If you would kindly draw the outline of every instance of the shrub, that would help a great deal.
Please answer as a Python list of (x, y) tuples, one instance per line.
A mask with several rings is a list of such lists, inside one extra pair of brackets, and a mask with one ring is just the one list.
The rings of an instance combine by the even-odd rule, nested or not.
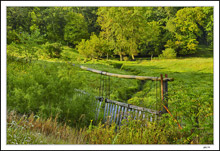
[(48, 41), (45, 45), (45, 47), (48, 53), (51, 58), (59, 58), (61, 53), (63, 49), (62, 48), (62, 44), (60, 43), (48, 43)]
[(87, 40), (83, 39), (76, 47), (80, 55), (81, 55), (85, 58), (96, 59), (98, 59), (104, 56), (105, 54), (106, 56), (112, 54), (109, 51), (109, 46), (107, 42), (107, 41), (104, 40), (97, 36), (93, 33), (91, 34), (93, 35), (91, 35), (89, 40)]
[(40, 48), (36, 51), (35, 55), (39, 58), (37, 59), (46, 59), (50, 58), (49, 54), (48, 54), (47, 50), (43, 49), (45, 48)]
[(17, 57), (24, 58), (27, 60), (25, 61), (30, 61), (34, 58), (38, 58), (40, 49), (42, 49), (40, 43), (41, 45), (44, 41), (44, 36), (40, 35), (40, 34), (39, 30), (34, 30), (36, 31), (32, 31), (31, 34), (26, 32), (21, 32), (18, 34), (16, 34), (17, 38), (17, 40), (12, 40), (14, 41), (10, 42), (9, 41), (10, 45), (7, 45), (7, 54)]
[(20, 50), (16, 45), (16, 44), (12, 42), (10, 45), (7, 45), (7, 54), (8, 54), (12, 56), (19, 56), (20, 52)]
[(176, 53), (174, 49), (170, 48), (165, 48), (167, 49), (163, 50), (161, 55), (159, 55), (159, 58), (166, 59), (171, 59), (176, 58)]
[(11, 44), (13, 42), (19, 43), (19, 40), (18, 35), (14, 29), (13, 31), (11, 26), (7, 26), (7, 44)]

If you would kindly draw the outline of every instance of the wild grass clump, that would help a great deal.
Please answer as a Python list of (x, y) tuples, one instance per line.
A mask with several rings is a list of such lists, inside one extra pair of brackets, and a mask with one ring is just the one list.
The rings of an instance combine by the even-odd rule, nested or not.
[(186, 137), (181, 130), (179, 130), (175, 123), (171, 122), (167, 122), (166, 125), (153, 122), (150, 122), (142, 119), (136, 120), (131, 120), (131, 118), (128, 118), (123, 120), (121, 125), (120, 127), (114, 123), (109, 124), (110, 122), (108, 121), (104, 124), (99, 123), (97, 126), (90, 125), (87, 131), (88, 141), (89, 144), (174, 144), (172, 143), (182, 144)]
[[(86, 131), (85, 128), (81, 128), (77, 129), (71, 127), (66, 124), (58, 123), (57, 118), (57, 117), (53, 118), (51, 117), (47, 119), (40, 118), (40, 117), (33, 114), (29, 116), (25, 115), (19, 115), (14, 111), (8, 113), (7, 118), (7, 144), (15, 144), (13, 143), (22, 144), (24, 143), (29, 144), (42, 144), (40, 143), (49, 144), (85, 144)], [(28, 138), (27, 142), (26, 138)]]

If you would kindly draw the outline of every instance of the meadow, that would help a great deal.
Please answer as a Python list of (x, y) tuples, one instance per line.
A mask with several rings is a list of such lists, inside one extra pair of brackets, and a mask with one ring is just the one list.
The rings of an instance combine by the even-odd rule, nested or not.
[[(10, 144), (107, 144), (187, 144), (191, 143), (196, 144), (213, 144), (213, 58), (200, 56), (171, 59), (162, 59), (154, 58), (152, 61), (147, 58), (139, 58), (135, 61), (119, 61), (116, 59), (109, 59), (93, 60), (85, 62), (79, 60), (80, 56), (77, 52), (70, 50), (73, 48), (64, 47), (64, 53), (61, 59), (34, 59), (30, 62), (15, 56), (7, 55), (7, 108), (8, 112), (7, 117), (8, 122), (7, 135), (7, 143)], [(100, 75), (80, 69), (72, 65), (73, 63), (100, 70), (115, 73), (131, 75), (152, 76), (158, 77), (162, 74), (168, 74), (168, 77), (174, 78), (174, 81), (168, 83), (169, 97), (168, 104), (169, 110), (177, 121), (182, 125), (182, 130), (178, 129), (177, 124), (169, 114), (165, 114), (159, 123), (149, 122), (150, 126), (146, 128), (142, 127), (140, 123), (146, 121), (131, 121), (123, 125), (116, 133), (114, 125), (110, 127), (104, 123), (100, 123), (102, 116), (100, 115), (97, 121), (95, 119), (95, 101), (94, 97), (100, 95), (99, 89), (100, 85)], [(149, 81), (143, 83), (134, 79), (123, 79), (111, 77), (111, 99), (136, 105), (155, 109), (155, 104), (157, 104), (157, 109), (161, 110), (160, 100), (155, 101), (152, 97), (154, 92), (154, 87), (150, 88), (153, 82)], [(92, 95), (78, 95), (77, 89), (83, 90)], [(71, 55), (64, 55), (70, 51)], [(145, 93), (149, 90), (150, 93)]]

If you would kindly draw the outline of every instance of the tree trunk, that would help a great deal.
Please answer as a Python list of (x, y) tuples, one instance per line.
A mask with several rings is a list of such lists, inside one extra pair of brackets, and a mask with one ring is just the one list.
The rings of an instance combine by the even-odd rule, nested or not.
[(123, 61), (123, 57), (120, 53), (120, 61)]
[(153, 57), (153, 53), (151, 56), (151, 61)]
[(108, 52), (107, 54), (107, 61), (108, 59)]
[(135, 60), (133, 53), (132, 55), (132, 60)]

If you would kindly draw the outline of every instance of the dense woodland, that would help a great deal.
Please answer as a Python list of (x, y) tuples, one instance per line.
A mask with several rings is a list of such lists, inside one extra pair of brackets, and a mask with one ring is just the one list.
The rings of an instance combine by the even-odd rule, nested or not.
[[(120, 56), (120, 60), (134, 60), (136, 56), (153, 56), (170, 57), (190, 55), (196, 53), (199, 44), (208, 45), (212, 47), (213, 43), (213, 7), (98, 7), (14, 7), (8, 7), (7, 12), (7, 44), (25, 44), (31, 48), (26, 50), (29, 56), (39, 56), (60, 57), (61, 52), (60, 45), (67, 45), (76, 49), (80, 54), (89, 59), (115, 57)], [(41, 44), (48, 48), (48, 52), (43, 51), (38, 47), (33, 47), (34, 44)]]
[[(213, 31), (213, 7), (7, 7), (7, 144), (213, 144)], [(95, 97), (100, 95), (102, 78), (107, 81), (105, 76), (83, 70), (71, 64), (82, 65), (86, 67), (117, 74), (158, 77), (162, 74), (168, 74), (169, 79), (174, 77), (174, 81), (168, 81), (168, 108), (171, 114), (163, 113), (157, 123), (144, 120), (123, 120), (120, 130), (113, 122), (111, 126), (102, 122), (103, 110), (96, 118), (97, 101)], [(162, 111), (161, 98), (158, 93), (160, 89), (159, 81), (142, 81), (135, 79), (126, 79), (110, 77), (109, 99), (146, 108)], [(79, 95), (79, 92), (85, 92), (91, 95)]]

